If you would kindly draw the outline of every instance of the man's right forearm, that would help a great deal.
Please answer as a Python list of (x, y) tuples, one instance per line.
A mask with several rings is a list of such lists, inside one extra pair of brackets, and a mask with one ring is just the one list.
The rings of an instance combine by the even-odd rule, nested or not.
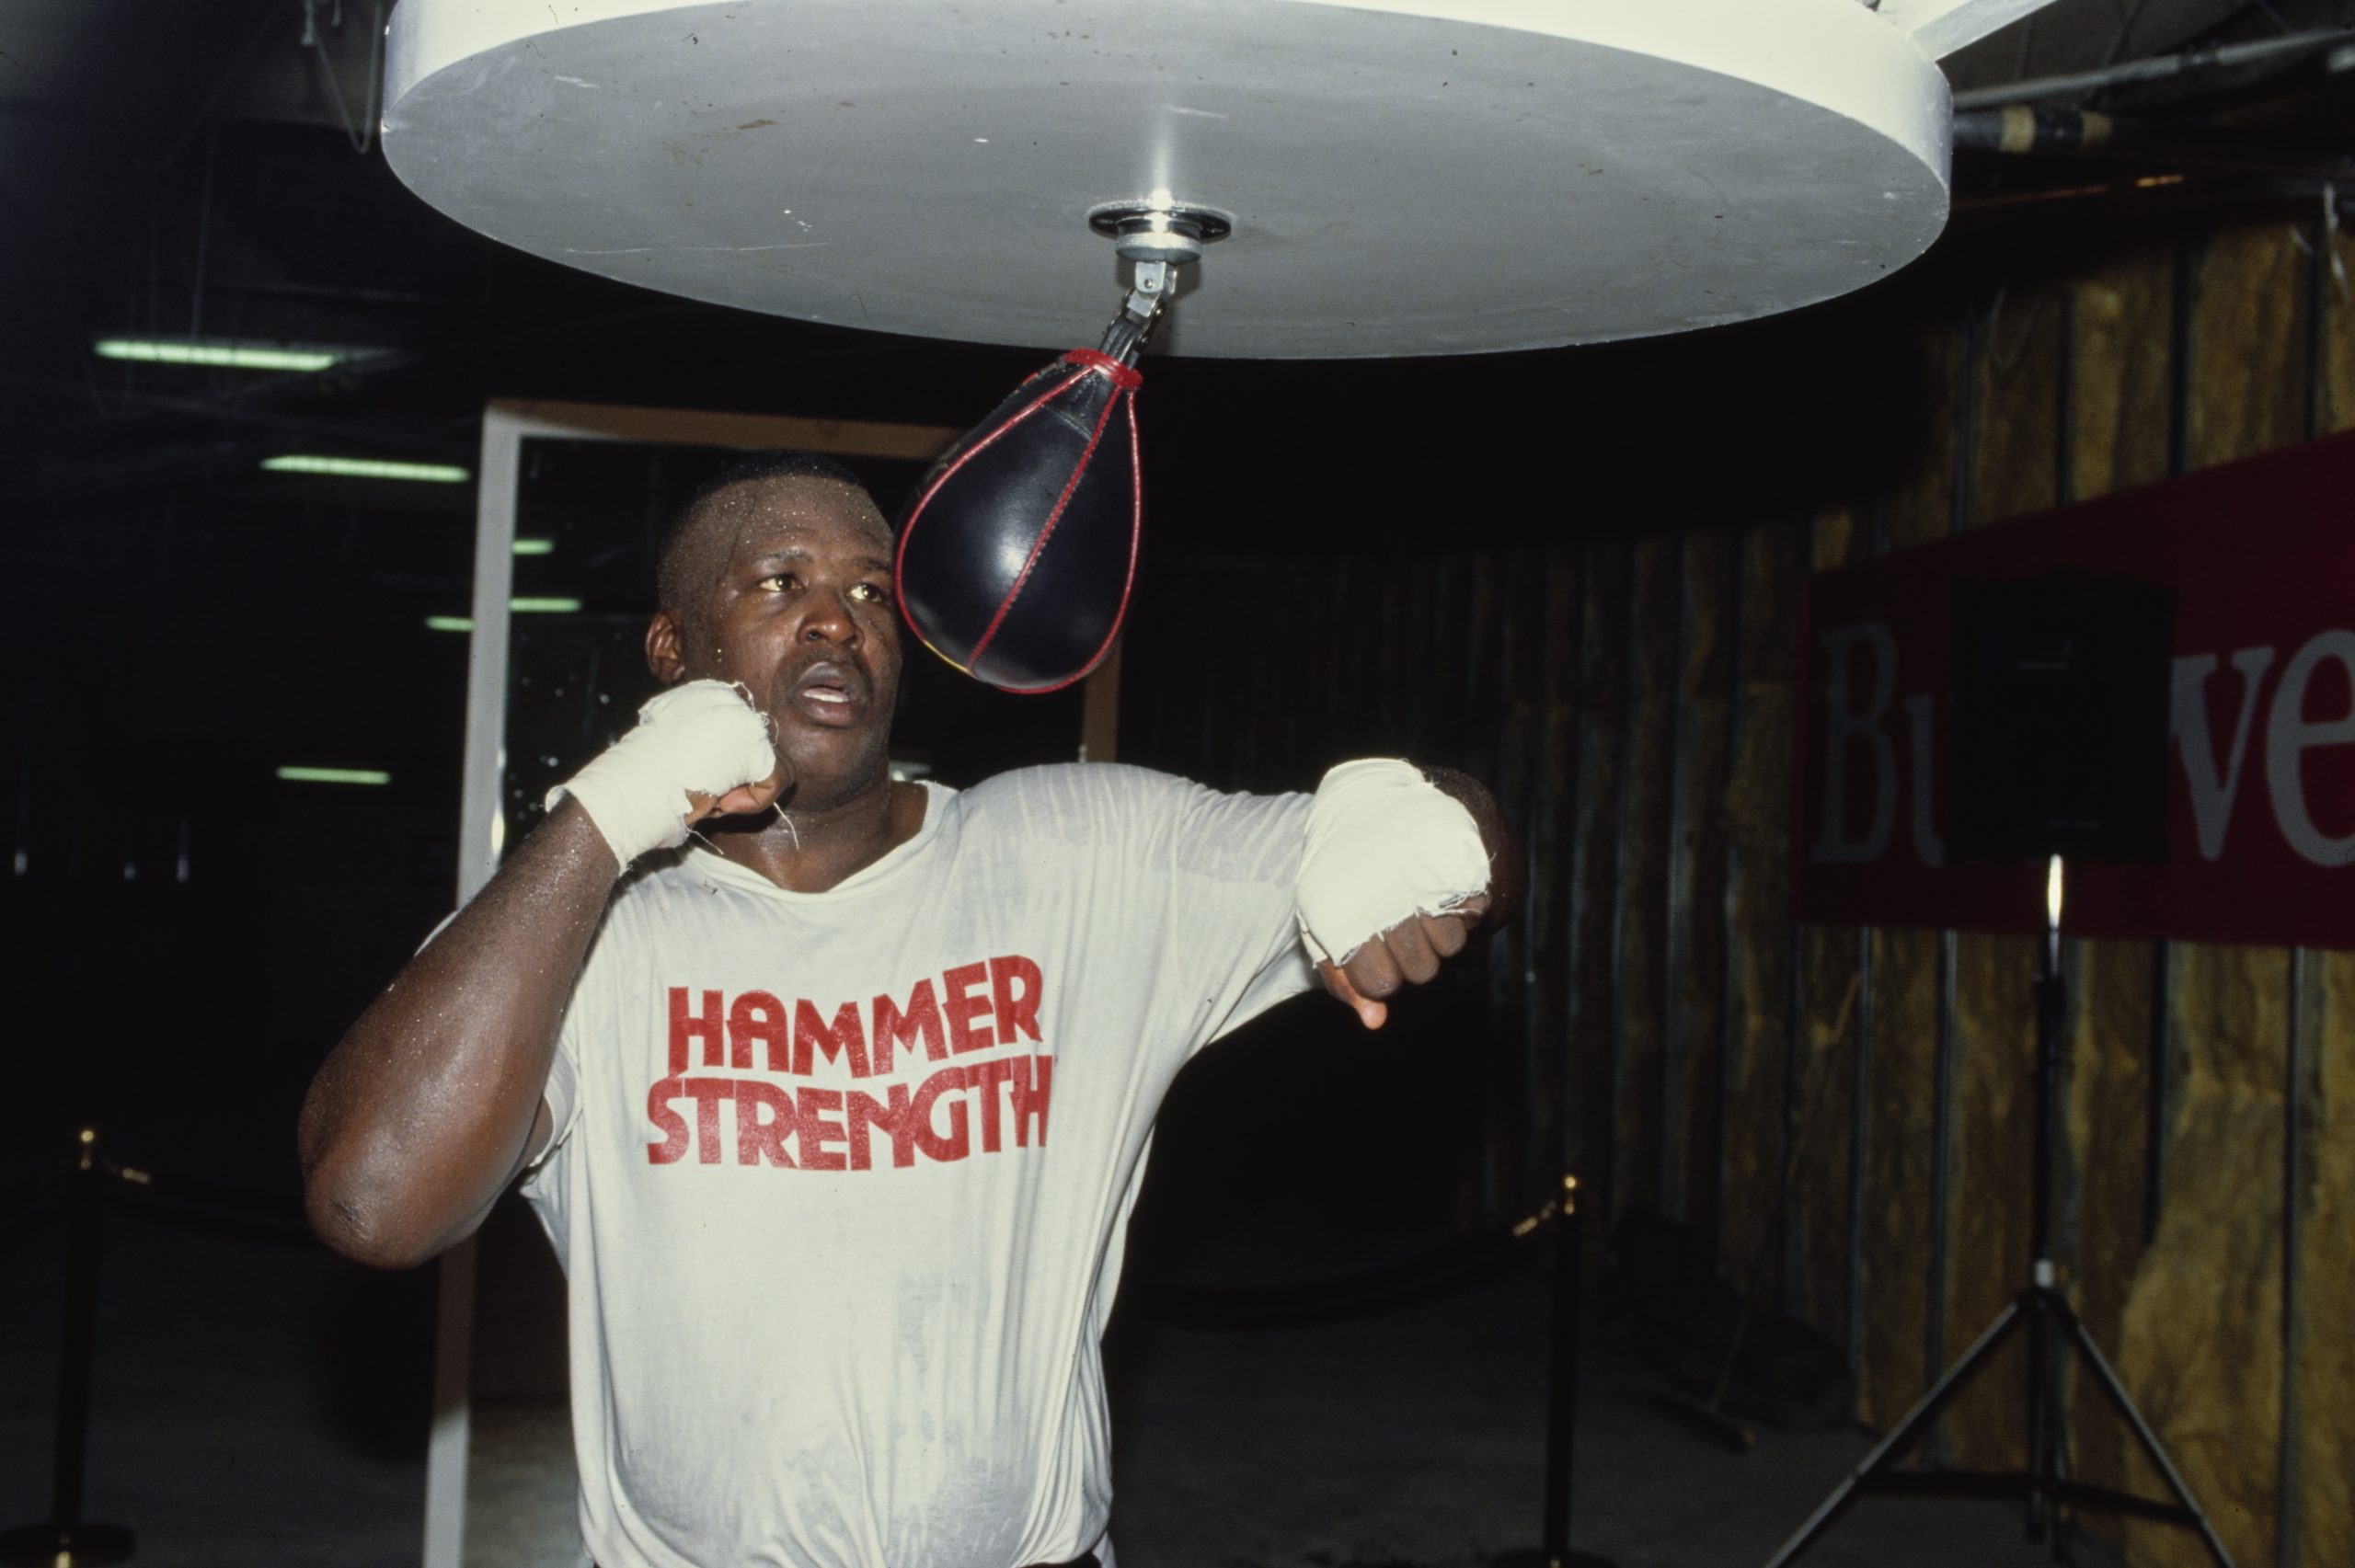
[(479, 895), (395, 978), (331, 1054), (314, 1081), (301, 1114), (300, 1144), (310, 1221), (330, 1246), (364, 1263), (393, 1268), (421, 1262), (467, 1236), (527, 1158), (562, 1016), (619, 869), (614, 853), (584, 811), (569, 799), (519, 845)]

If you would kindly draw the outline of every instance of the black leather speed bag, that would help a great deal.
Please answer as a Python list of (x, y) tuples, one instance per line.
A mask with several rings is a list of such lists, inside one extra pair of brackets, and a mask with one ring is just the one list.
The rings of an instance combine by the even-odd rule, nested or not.
[(1143, 508), (1133, 396), (1143, 379), (1138, 370), (1096, 350), (1079, 348), (1027, 380), (939, 460), (918, 486), (899, 527), (894, 578), (901, 608), (922, 642), (951, 663), (989, 685), (1017, 693), (1052, 692), (1082, 679), (1106, 656), (1125, 615), (1137, 557)]

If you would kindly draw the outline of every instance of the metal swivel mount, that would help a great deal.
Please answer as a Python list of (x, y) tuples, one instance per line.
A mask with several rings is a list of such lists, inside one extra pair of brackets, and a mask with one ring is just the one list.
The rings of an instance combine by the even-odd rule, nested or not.
[(1119, 258), (1134, 265), (1133, 283), (1099, 346), (1099, 351), (1123, 364), (1132, 364), (1176, 288), (1175, 269), (1199, 262), (1205, 246), (1224, 238), (1232, 232), (1232, 220), (1210, 210), (1172, 203), (1132, 201), (1101, 205), (1088, 214), (1091, 230), (1114, 240)]

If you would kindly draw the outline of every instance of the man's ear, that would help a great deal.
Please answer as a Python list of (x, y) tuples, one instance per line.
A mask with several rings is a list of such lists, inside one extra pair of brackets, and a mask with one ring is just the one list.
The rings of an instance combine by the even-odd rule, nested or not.
[(670, 611), (660, 611), (651, 618), (645, 639), (646, 657), (650, 671), (665, 685), (675, 684), (684, 676), (685, 669), (682, 654), (683, 632), (678, 621)]

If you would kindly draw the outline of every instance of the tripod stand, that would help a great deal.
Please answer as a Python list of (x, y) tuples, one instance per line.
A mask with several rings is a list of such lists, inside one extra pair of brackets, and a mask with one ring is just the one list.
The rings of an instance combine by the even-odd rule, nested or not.
[[(2069, 1535), (2060, 1511), (2065, 1506), (2086, 1506), (2195, 1528), (2221, 1568), (2234, 1568), (2232, 1559), (2161, 1444), (2056, 1284), (2051, 1238), (2060, 1036), (2065, 1002), (2059, 955), (2062, 861), (2056, 854), (2050, 863), (2042, 972), (2036, 978), (2037, 1040), (2030, 1282), (1771, 1559), (1766, 1568), (1785, 1568), (1815, 1543), (1860, 1494), (2023, 1498), (2029, 1542), (2051, 1544), (2055, 1562), (2070, 1562)], [(2007, 1339), (2019, 1331), (2027, 1333), (2026, 1468), (2012, 1472), (1899, 1469), (1895, 1463)], [(2104, 1396), (2129, 1425), (2176, 1500), (2169, 1504), (2076, 1481), (2066, 1474), (2056, 1351), (2080, 1352)]]

